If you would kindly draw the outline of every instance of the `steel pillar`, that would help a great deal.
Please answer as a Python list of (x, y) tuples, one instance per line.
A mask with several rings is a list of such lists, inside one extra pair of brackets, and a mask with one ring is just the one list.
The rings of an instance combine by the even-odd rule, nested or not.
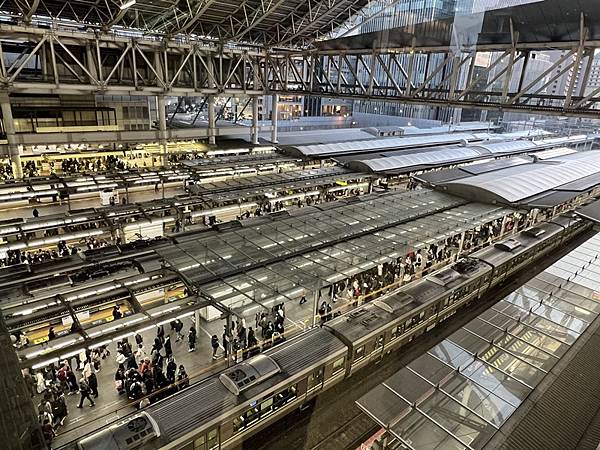
[(166, 108), (164, 95), (158, 95), (157, 99), (159, 135), (159, 145), (161, 152), (162, 166), (167, 167), (168, 165), (167, 145), (166, 134)]
[(6, 93), (0, 96), (0, 105), (2, 113), (4, 128), (8, 143), (8, 152), (11, 163), (13, 175), (15, 179), (23, 179), (23, 173), (19, 151), (16, 136), (13, 117), (9, 97)]
[(253, 112), (251, 132), (252, 134), (252, 144), (256, 145), (259, 143), (259, 139), (258, 132), (259, 134), (258, 117), (259, 112), (258, 103), (258, 96), (254, 96), (252, 99), (252, 108)]
[(277, 128), (278, 124), (278, 94), (272, 94), (272, 124), (271, 141), (274, 145), (278, 143), (278, 132)]
[(215, 106), (215, 96), (209, 96), (208, 99), (208, 141), (209, 145), (216, 145), (216, 129)]

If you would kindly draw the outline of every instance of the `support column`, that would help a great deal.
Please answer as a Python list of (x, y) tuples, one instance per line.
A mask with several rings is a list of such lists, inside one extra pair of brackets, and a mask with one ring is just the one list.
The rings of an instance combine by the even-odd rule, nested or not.
[(278, 144), (278, 132), (277, 128), (278, 124), (278, 94), (272, 94), (272, 125), (271, 140), (272, 144)]
[(23, 173), (19, 151), (16, 136), (12, 111), (8, 94), (2, 94), (0, 97), (0, 106), (2, 113), (4, 128), (8, 143), (8, 153), (11, 163), (13, 175), (15, 179), (23, 179)]
[(159, 136), (159, 147), (161, 151), (162, 166), (167, 167), (168, 165), (167, 147), (166, 134), (166, 108), (164, 95), (157, 95), (158, 109), (158, 114)]
[(209, 145), (216, 145), (216, 128), (215, 105), (215, 97), (211, 95), (208, 98), (208, 141)]
[(259, 143), (259, 139), (258, 135), (259, 131), (258, 120), (258, 96), (254, 96), (252, 99), (253, 116), (252, 119), (252, 130), (251, 128), (252, 136), (252, 144), (256, 145)]
[(201, 334), (202, 330), (200, 324), (202, 317), (198, 308), (194, 312), (194, 324), (196, 332), (197, 338), (195, 339), (199, 340), (198, 339)]

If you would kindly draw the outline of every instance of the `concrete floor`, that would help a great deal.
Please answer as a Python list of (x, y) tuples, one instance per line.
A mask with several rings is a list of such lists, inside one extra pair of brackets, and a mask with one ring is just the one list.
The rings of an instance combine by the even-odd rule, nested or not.
[[(118, 365), (115, 359), (117, 354), (115, 342), (107, 346), (111, 353), (106, 359), (102, 361), (100, 369), (97, 373), (99, 395), (95, 402), (95, 407), (89, 407), (89, 402), (85, 400), (83, 409), (77, 408), (80, 398), (79, 394), (66, 396), (68, 411), (68, 416), (63, 426), (57, 429), (58, 436), (53, 442), (53, 448), (77, 439), (97, 428), (101, 424), (107, 423), (135, 411), (135, 403), (128, 400), (124, 394), (119, 395), (115, 388), (114, 377)], [(203, 321), (200, 325), (201, 332), (197, 337), (196, 350), (188, 353), (187, 332), (192, 325), (192, 321), (188, 318), (183, 318), (184, 327), (182, 332), (186, 338), (182, 341), (175, 343), (175, 333), (170, 331), (169, 326), (165, 326), (165, 334), (170, 333), (175, 362), (179, 365), (183, 364), (190, 377), (191, 383), (223, 369), (227, 363), (220, 351), (218, 360), (212, 360), (212, 349), (210, 343), (210, 338), (214, 333), (221, 337), (223, 324), (221, 320), (208, 323)], [(147, 354), (149, 353), (155, 336), (154, 329), (142, 333)], [(33, 398), (36, 407), (40, 400), (41, 395)], [(78, 381), (82, 374), (78, 369), (76, 373)], [(135, 341), (130, 337), (130, 342), (135, 348)]]

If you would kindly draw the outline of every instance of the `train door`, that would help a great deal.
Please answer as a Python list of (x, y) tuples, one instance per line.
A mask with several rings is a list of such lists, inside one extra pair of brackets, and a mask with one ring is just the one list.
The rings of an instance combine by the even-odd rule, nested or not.
[(382, 357), (384, 348), (385, 346), (385, 332), (379, 335), (375, 338), (373, 350), (370, 357), (371, 360), (378, 359)]

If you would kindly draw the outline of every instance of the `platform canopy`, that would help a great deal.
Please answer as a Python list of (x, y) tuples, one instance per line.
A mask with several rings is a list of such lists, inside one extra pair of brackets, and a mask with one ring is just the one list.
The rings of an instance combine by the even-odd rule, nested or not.
[(437, 186), (442, 190), (469, 199), (476, 199), (480, 201), (527, 207), (551, 207), (569, 200), (592, 190), (600, 184), (600, 151), (589, 151), (570, 154), (541, 161), (507, 167), (476, 175), (444, 182)]

